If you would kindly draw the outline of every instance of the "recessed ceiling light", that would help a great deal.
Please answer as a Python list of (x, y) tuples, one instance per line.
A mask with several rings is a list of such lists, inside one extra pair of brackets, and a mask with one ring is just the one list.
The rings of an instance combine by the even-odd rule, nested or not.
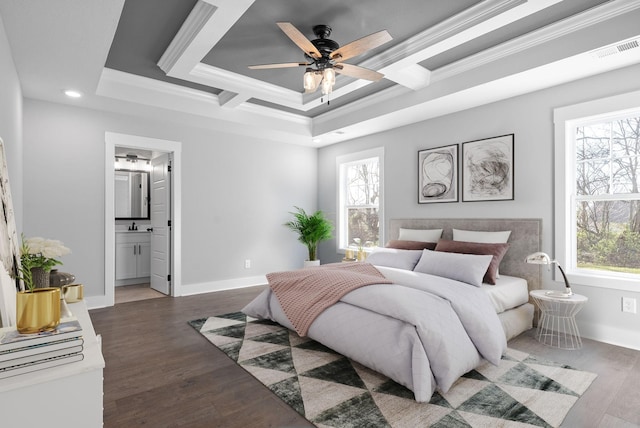
[(71, 98), (78, 98), (82, 97), (82, 93), (78, 91), (74, 90), (65, 90), (64, 93), (67, 96)]
[(311, 141), (313, 141), (313, 143), (319, 143), (323, 140), (320, 138), (315, 138)]

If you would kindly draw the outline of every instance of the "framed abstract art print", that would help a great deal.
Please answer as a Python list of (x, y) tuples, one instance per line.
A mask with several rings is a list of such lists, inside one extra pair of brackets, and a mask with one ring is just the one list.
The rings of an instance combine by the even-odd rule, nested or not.
[(462, 202), (475, 201), (489, 201), (514, 200), (514, 133), (500, 136), (462, 143)]
[(422, 150), (418, 152), (418, 203), (454, 202), (458, 202), (458, 144)]

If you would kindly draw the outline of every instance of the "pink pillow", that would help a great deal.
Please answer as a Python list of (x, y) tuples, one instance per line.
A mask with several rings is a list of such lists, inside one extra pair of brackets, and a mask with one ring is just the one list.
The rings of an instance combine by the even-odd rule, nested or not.
[(407, 240), (389, 240), (385, 246), (386, 248), (390, 248), (408, 250), (424, 250), (422, 249), (434, 250), (437, 244), (438, 243), (432, 242), (427, 242)]
[(492, 260), (483, 278), (483, 282), (493, 285), (495, 285), (499, 265), (509, 247), (509, 243), (480, 243), (460, 241), (444, 240), (440, 239), (436, 246), (435, 251), (482, 255), (492, 255)]

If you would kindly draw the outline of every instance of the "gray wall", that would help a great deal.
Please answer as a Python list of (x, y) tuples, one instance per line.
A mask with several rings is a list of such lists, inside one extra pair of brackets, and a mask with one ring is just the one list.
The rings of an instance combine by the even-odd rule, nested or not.
[[(317, 201), (317, 153), (315, 149), (285, 144), (279, 144), (166, 122), (27, 99), (24, 104), (24, 231), (27, 236), (41, 236), (62, 240), (73, 252), (64, 257), (62, 270), (74, 273), (79, 281), (85, 284), (88, 296), (96, 296), (104, 294), (104, 201), (105, 135), (106, 131), (182, 142), (182, 284), (205, 284), (227, 279), (260, 276), (270, 271), (297, 268), (305, 258), (304, 247), (297, 242), (295, 235), (282, 226), (295, 205), (315, 210)], [(244, 269), (244, 259), (252, 259), (251, 269)]]
[(10, 47), (5, 33), (3, 21), (0, 16), (0, 137), (4, 141), (5, 152), (8, 168), (17, 228), (21, 231), (22, 221), (21, 217), (23, 196), (22, 183), (22, 94), (20, 84), (12, 56)]
[[(510, 99), (321, 149), (319, 155), (319, 208), (327, 212), (335, 221), (336, 205), (336, 156), (381, 146), (385, 148), (385, 169), (384, 206), (386, 219), (422, 217), (472, 217), (489, 218), (494, 217), (539, 218), (543, 219), (543, 251), (553, 254), (554, 149), (553, 108), (640, 89), (640, 65), (630, 67), (530, 94)], [(515, 133), (515, 201), (421, 204), (417, 204), (417, 154), (419, 150), (464, 142), (510, 133)], [(589, 297), (590, 301), (579, 315), (579, 322), (585, 336), (640, 349), (640, 316), (621, 312), (621, 296), (640, 298), (640, 285), (638, 293), (620, 291), (574, 284), (574, 290)], [(320, 258), (324, 261), (337, 261), (343, 256), (336, 254), (336, 242), (331, 240), (321, 247)], [(546, 288), (554, 288), (550, 274), (545, 273)]]
[[(305, 256), (305, 250), (290, 232), (281, 227), (293, 205), (314, 209), (317, 205), (335, 219), (335, 156), (378, 146), (385, 146), (385, 207), (387, 218), (412, 217), (538, 217), (544, 220), (543, 250), (553, 254), (553, 108), (639, 89), (640, 65), (539, 92), (322, 149), (317, 156), (315, 150), (287, 145), (269, 144), (256, 140), (174, 124), (30, 100), (24, 101), (24, 127), (21, 89), (3, 26), (0, 20), (0, 135), (4, 139), (19, 231), (63, 240), (74, 252), (64, 258), (64, 270), (74, 273), (87, 287), (87, 295), (101, 295), (104, 291), (104, 131), (126, 133), (183, 142), (183, 284), (204, 283), (224, 279), (259, 275), (275, 269), (296, 268)], [(417, 205), (417, 150), (512, 132), (516, 134), (516, 201), (504, 202)], [(591, 299), (579, 315), (580, 326), (585, 336), (640, 349), (640, 316), (620, 313), (620, 300), (623, 295), (640, 298), (640, 294), (575, 284), (573, 289)], [(320, 257), (325, 261), (339, 260), (333, 241), (320, 245)], [(253, 258), (253, 269), (245, 270), (242, 264), (245, 258)], [(545, 282), (551, 283), (551, 276), (546, 273)]]

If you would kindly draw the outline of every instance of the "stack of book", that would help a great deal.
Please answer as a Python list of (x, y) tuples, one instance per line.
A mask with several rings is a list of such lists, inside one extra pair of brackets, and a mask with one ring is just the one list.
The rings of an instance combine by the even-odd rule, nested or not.
[(57, 326), (54, 330), (32, 334), (20, 334), (15, 327), (0, 328), (0, 379), (79, 361), (84, 359), (82, 329), (80, 323), (74, 318), (68, 318)]

